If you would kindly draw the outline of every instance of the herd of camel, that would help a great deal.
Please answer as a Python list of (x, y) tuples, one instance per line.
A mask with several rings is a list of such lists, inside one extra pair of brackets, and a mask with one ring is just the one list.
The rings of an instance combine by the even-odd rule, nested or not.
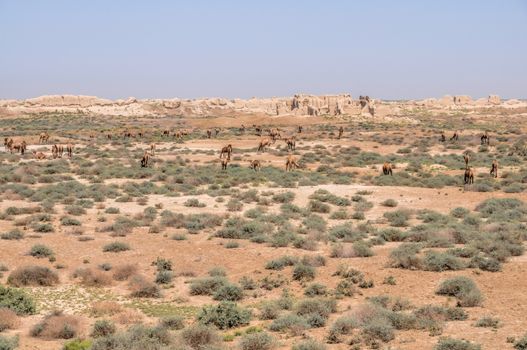
[[(263, 152), (278, 140), (284, 141), (288, 152), (296, 151), (296, 135), (292, 135), (287, 137), (282, 138), (280, 129), (276, 128), (270, 129), (263, 129), (259, 126), (253, 125), (256, 135), (261, 137), (257, 149), (258, 152)], [(70, 159), (73, 155), (74, 145), (70, 144), (63, 145), (59, 144), (53, 144), (51, 148), (51, 159), (62, 158), (64, 152)], [(11, 138), (5, 137), (4, 142), (5, 150), (11, 153), (17, 152), (23, 155), (27, 149), (27, 143), (24, 141), (16, 142)], [(231, 155), (233, 151), (233, 145), (229, 144), (221, 148), (219, 157), (222, 170), (226, 170), (231, 159)], [(474, 183), (474, 172), (473, 168), (469, 166), (470, 158), (470, 154), (466, 152), (463, 156), (465, 164), (464, 183), (468, 185)], [(140, 162), (141, 167), (148, 167), (151, 163), (151, 159), (155, 156), (156, 146), (153, 142), (148, 150), (145, 150), (142, 158)], [(167, 137), (172, 136), (179, 140), (193, 132), (188, 130), (180, 130), (173, 132), (167, 129), (162, 131), (161, 137)], [(301, 167), (295, 156), (289, 153), (285, 162), (285, 170), (289, 172)], [(123, 132), (123, 138), (129, 138), (142, 137), (146, 134), (142, 131), (135, 133), (127, 130)], [(385, 162), (382, 167), (382, 173), (385, 175), (393, 175), (393, 165), (389, 162)], [(490, 175), (497, 179), (498, 176), (498, 161), (494, 159), (491, 165)], [(206, 129), (206, 137), (210, 139), (214, 135), (216, 138), (221, 131), (220, 128)], [(255, 171), (260, 171), (262, 167), (261, 160), (251, 160), (249, 167)], [(39, 144), (44, 144), (49, 142), (50, 136), (46, 131), (39, 135)], [(490, 145), (490, 137), (487, 130), (481, 137), (481, 145)], [(43, 152), (37, 151), (33, 151), (33, 156), (38, 160), (43, 160), (48, 158)], [(344, 133), (344, 129), (341, 125), (338, 130), (338, 134), (337, 139), (341, 139)], [(450, 140), (454, 142), (459, 139), (459, 132), (456, 130)], [(442, 131), (439, 141), (446, 142), (446, 136)], [(242, 132), (246, 132), (246, 128), (243, 124), (238, 130)], [(298, 126), (297, 133), (301, 134), (303, 130), (303, 126)], [(107, 134), (107, 139), (112, 139), (112, 134)], [(95, 138), (94, 134), (90, 134), (90, 138)], [(267, 135), (264, 138), (263, 134), (265, 131)]]

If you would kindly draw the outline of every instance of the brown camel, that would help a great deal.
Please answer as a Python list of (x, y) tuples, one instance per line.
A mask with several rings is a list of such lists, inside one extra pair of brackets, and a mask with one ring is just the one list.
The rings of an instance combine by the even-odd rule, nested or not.
[(455, 131), (453, 135), (450, 139), (450, 141), (458, 141), (459, 137), (459, 135), (458, 131)]
[(46, 159), (46, 155), (42, 152), (38, 152), (34, 151), (32, 152), (34, 157), (38, 160), (42, 160)]
[(181, 140), (183, 135), (183, 132), (181, 131), (176, 131), (173, 135), (176, 139), (177, 140)]
[(463, 153), (463, 158), (465, 162), (466, 166), (467, 169), (470, 159), (470, 155), (469, 153), (465, 153), (464, 155)]
[(255, 132), (257, 136), (261, 136), (262, 134), (262, 128), (258, 126), (253, 125), (255, 129)]
[(6, 151), (10, 151), (11, 150), (11, 146), (12, 146), (14, 142), (12, 138), (6, 138), (8, 137), (4, 138), (4, 146)]
[(440, 142), (444, 142), (446, 141), (446, 137), (444, 133), (445, 132), (441, 132)]
[(107, 135), (107, 139), (111, 140), (112, 138), (112, 136), (109, 132)]
[(61, 145), (54, 144), (52, 147), (51, 152), (52, 150), (52, 158), (54, 159), (58, 158), (62, 158), (63, 153), (64, 151), (64, 147)]
[(165, 129), (164, 131), (163, 129), (162, 137), (166, 137), (164, 136), (169, 137), (170, 135), (170, 131), (169, 129)]
[(150, 146), (150, 152), (152, 156), (155, 156), (156, 146), (156, 144), (152, 143)]
[(287, 157), (286, 161), (286, 165), (285, 169), (287, 173), (287, 171), (292, 171), (296, 168), (301, 168), (296, 160), (296, 157), (290, 154)]
[(220, 128), (216, 128), (214, 129), (215, 133), (215, 137), (217, 137), (221, 130)]
[(208, 129), (206, 132), (207, 134), (207, 138), (210, 139), (212, 135), (212, 130)]
[(65, 147), (65, 149), (66, 153), (69, 158), (72, 158), (73, 151), (74, 147), (75, 146), (71, 144), (67, 144)]
[(303, 127), (302, 126), (298, 126), (298, 133), (302, 133)]
[(342, 139), (341, 138), (343, 134), (344, 130), (342, 126), (340, 126), (338, 132), (338, 139)]
[(261, 140), (259, 144), (257, 152), (258, 151), (265, 151), (265, 148), (270, 146), (271, 145), (271, 141), (267, 138), (265, 138)]
[(473, 184), (474, 182), (474, 172), (472, 168), (471, 167), (467, 167), (464, 174), (464, 183), (467, 184)]
[(50, 135), (46, 132), (44, 132), (39, 135), (39, 143), (44, 143), (48, 141), (50, 137)]
[(150, 163), (150, 159), (151, 155), (147, 152), (149, 151), (144, 151), (143, 158), (142, 156), (141, 163), (141, 167), (148, 167)]
[(260, 160), (252, 160), (250, 163), (250, 168), (254, 170), (256, 172), (261, 170), (261, 164)]
[(221, 159), (221, 164), (222, 170), (226, 170), (229, 162), (230, 160), (230, 158), (225, 158)]
[(23, 156), (24, 155), (27, 148), (27, 145), (25, 141), (23, 141), (19, 143), (12, 143), (10, 148), (10, 152), (13, 153), (14, 149), (16, 152), (20, 152)]
[(231, 155), (232, 151), (232, 146), (233, 145), (229, 144), (226, 146), (222, 147), (221, 151), (220, 152), (220, 159), (224, 157), (222, 156), (225, 154), (227, 155), (227, 159), (230, 160)]
[(386, 175), (393, 175), (392, 168), (392, 164), (389, 162), (385, 162), (382, 167), (383, 174)]
[(296, 137), (293, 135), (292, 137), (284, 139), (285, 143), (286, 142), (288, 152), (289, 151), (294, 151), (296, 148)]
[(498, 176), (498, 164), (497, 160), (493, 160), (491, 167), (490, 174), (491, 175), (495, 178), (499, 177)]
[(485, 131), (485, 134), (481, 136), (481, 145), (490, 145), (490, 138), (487, 131)]

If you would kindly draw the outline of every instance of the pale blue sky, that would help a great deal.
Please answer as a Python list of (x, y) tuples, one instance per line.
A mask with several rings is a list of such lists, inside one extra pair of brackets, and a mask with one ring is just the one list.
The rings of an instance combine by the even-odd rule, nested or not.
[(185, 1), (79, 0), (0, 0), (0, 98), (25, 98), (48, 94), (81, 94), (112, 98), (134, 96), (139, 98), (200, 97), (220, 96), (224, 97), (285, 96), (300, 92), (319, 94), (347, 92), (355, 96), (363, 94), (389, 99), (437, 97), (447, 94), (468, 94), (478, 98), (493, 93), (510, 98), (527, 97), (527, 0), (369, 0), (353, 1), (269, 0), (263, 1), (235, 0), (218, 1), (194, 0)]

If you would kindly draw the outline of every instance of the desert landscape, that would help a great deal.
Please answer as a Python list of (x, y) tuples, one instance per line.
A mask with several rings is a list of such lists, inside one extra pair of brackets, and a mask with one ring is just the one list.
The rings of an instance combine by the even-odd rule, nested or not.
[(497, 94), (479, 99), (458, 95), (420, 100), (389, 101), (346, 93), (325, 96), (298, 94), (290, 97), (238, 99), (137, 99), (111, 100), (88, 96), (58, 95), (22, 100), (0, 100), (0, 133), (5, 146), (0, 154), (0, 349), (52, 350), (171, 349), (313, 350), (348, 349), (434, 350), (527, 349), (527, 259), (525, 254), (527, 215), (527, 100), (501, 99)]

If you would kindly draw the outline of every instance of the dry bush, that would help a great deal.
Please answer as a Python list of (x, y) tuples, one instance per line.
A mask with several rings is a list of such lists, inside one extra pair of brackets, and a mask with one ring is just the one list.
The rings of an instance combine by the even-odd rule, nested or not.
[(8, 283), (16, 287), (27, 286), (52, 286), (58, 284), (59, 280), (58, 275), (47, 267), (39, 266), (26, 266), (24, 267), (20, 267), (11, 272), (8, 278)]
[(1, 332), (8, 329), (17, 329), (20, 324), (20, 320), (16, 313), (13, 310), (5, 308), (0, 308), (0, 332)]
[(134, 275), (131, 279), (129, 285), (132, 297), (149, 298), (160, 298), (161, 294), (159, 287), (154, 283), (147, 280), (144, 276), (140, 275)]
[(133, 264), (125, 264), (117, 266), (114, 269), (113, 278), (118, 281), (123, 281), (128, 279), (132, 276), (136, 274), (138, 269), (137, 265)]
[(32, 328), (31, 333), (33, 337), (48, 339), (70, 339), (79, 336), (82, 327), (80, 318), (72, 315), (66, 315), (59, 311), (56, 311), (46, 316), (42, 321), (38, 323)]
[(73, 277), (76, 278), (80, 278), (82, 285), (89, 287), (96, 287), (109, 286), (112, 282), (112, 278), (106, 273), (102, 271), (96, 270), (89, 268), (79, 268), (74, 272)]
[(111, 301), (101, 301), (97, 302), (94, 302), (92, 305), (90, 314), (95, 317), (100, 317), (109, 315), (111, 316), (119, 313), (123, 311), (123, 307), (119, 304), (115, 302)]
[(117, 323), (123, 325), (138, 324), (142, 322), (144, 318), (144, 315), (140, 312), (136, 310), (127, 308), (115, 315), (112, 319)]

